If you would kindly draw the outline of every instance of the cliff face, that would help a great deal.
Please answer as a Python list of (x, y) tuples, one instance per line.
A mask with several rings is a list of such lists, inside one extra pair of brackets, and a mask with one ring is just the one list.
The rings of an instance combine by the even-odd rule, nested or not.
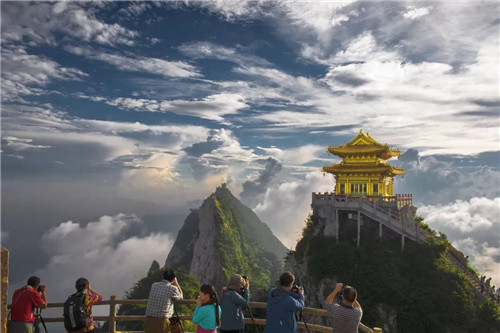
[(226, 284), (229, 277), (236, 273), (249, 276), (254, 286), (268, 287), (282, 268), (282, 261), (287, 251), (285, 247), (272, 233), (268, 226), (259, 220), (253, 211), (244, 205), (223, 185), (204, 201), (200, 208), (192, 211), (186, 219), (164, 265), (170, 267), (183, 267), (201, 283), (213, 283), (218, 289)]
[(225, 284), (225, 278), (222, 269), (222, 265), (215, 246), (218, 234), (218, 230), (215, 219), (218, 212), (215, 205), (216, 200), (210, 199), (204, 202), (199, 211), (198, 237), (194, 244), (192, 261), (190, 266), (189, 273), (197, 278), (200, 283), (209, 282), (218, 286)]

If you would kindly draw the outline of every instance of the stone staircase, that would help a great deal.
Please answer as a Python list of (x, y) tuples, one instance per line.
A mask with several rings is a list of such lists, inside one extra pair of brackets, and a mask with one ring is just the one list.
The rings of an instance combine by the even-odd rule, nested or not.
[(454, 256), (454, 252), (459, 252), (453, 248), (446, 252), (445, 257), (452, 266), (459, 271), (463, 273), (469, 282), (477, 299), (486, 302), (489, 298), (488, 293), (481, 293), (480, 288), (480, 282), (479, 277), (470, 271), (466, 265), (464, 267), (464, 264)]

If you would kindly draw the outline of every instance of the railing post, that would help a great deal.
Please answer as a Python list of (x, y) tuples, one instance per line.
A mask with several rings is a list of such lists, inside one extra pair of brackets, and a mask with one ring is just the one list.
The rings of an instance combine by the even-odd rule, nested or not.
[(377, 327), (374, 327), (373, 329), (373, 333), (382, 333), (382, 329)]
[(116, 295), (111, 295), (110, 300), (109, 322), (109, 333), (115, 333), (116, 331)]
[(9, 251), (5, 248), (1, 246), (1, 331), (6, 333), (7, 302), (8, 297), (7, 293), (8, 288), (9, 266)]

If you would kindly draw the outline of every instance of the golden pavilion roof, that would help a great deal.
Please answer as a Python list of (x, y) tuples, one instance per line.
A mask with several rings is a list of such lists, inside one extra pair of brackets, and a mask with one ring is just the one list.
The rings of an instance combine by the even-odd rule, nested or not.
[(333, 165), (325, 165), (322, 169), (323, 172), (326, 172), (336, 174), (381, 174), (392, 177), (397, 175), (401, 175), (405, 174), (404, 168), (399, 168), (386, 163), (371, 164), (361, 163), (347, 163), (341, 162)]
[(393, 149), (389, 148), (387, 144), (382, 144), (377, 141), (370, 136), (368, 132), (365, 134), (361, 129), (359, 134), (349, 142), (347, 144), (335, 146), (331, 146), (328, 148), (328, 152), (334, 155), (341, 157), (353, 156), (360, 155), (374, 155), (383, 160), (386, 160), (401, 155), (400, 151), (397, 149)]

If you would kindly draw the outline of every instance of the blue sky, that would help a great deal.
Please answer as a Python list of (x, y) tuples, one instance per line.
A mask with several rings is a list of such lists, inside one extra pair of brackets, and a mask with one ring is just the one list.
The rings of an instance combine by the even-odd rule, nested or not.
[[(398, 193), (411, 193), (432, 226), (449, 234), (454, 244), (471, 257), (476, 267), (500, 280), (499, 163), (499, 22), (497, 2), (466, 3), (432, 2), (274, 2), (217, 1), (209, 2), (2, 2), (2, 243), (12, 250), (13, 281), (23, 280), (33, 270), (53, 281), (59, 281), (54, 272), (64, 265), (70, 265), (82, 250), (90, 254), (84, 266), (107, 265), (113, 267), (124, 258), (133, 258), (139, 247), (145, 255), (121, 270), (131, 278), (118, 285), (109, 284), (104, 276), (92, 276), (107, 291), (120, 293), (145, 272), (153, 258), (163, 262), (185, 216), (223, 181), (263, 219), (286, 245), (293, 248), (309, 210), (311, 192), (332, 190), (334, 181), (318, 172), (323, 164), (338, 161), (325, 153), (327, 146), (348, 142), (362, 128), (380, 141), (402, 150), (403, 158), (392, 162), (406, 167), (407, 176), (396, 183)], [(94, 241), (74, 245), (93, 234)]]

